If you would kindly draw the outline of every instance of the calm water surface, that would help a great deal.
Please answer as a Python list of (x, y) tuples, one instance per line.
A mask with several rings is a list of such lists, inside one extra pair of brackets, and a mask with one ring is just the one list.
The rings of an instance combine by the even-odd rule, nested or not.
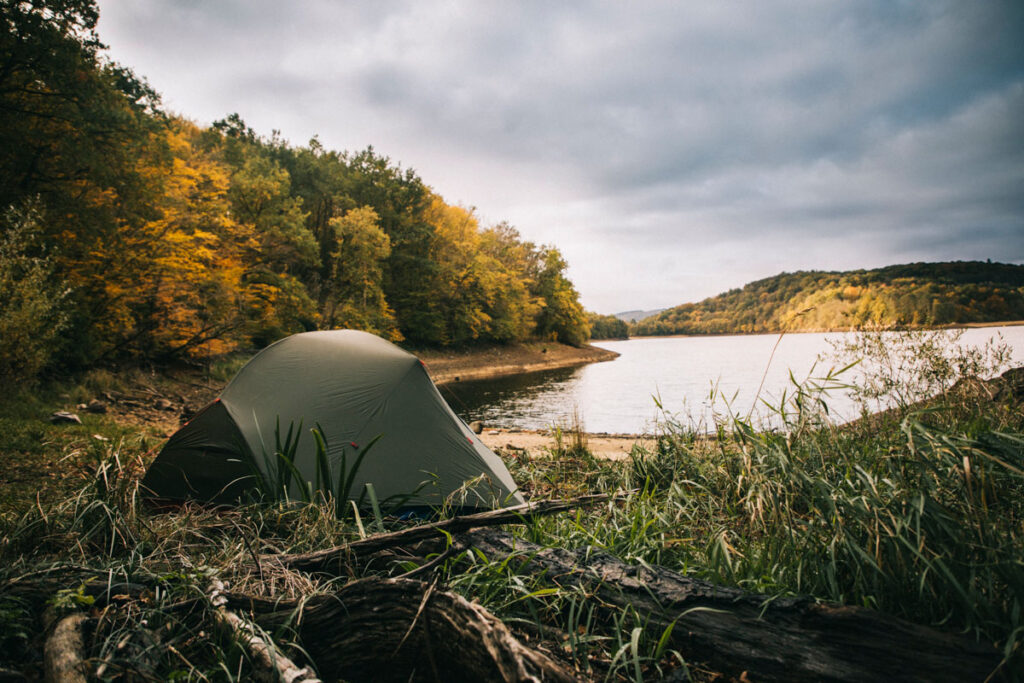
[[(579, 367), (490, 380), (452, 384), (440, 389), (454, 410), (467, 421), (480, 420), (491, 426), (539, 429), (572, 422), (574, 410), (589, 432), (642, 433), (654, 431), (661, 413), (654, 402), (657, 396), (665, 410), (680, 418), (698, 425), (711, 423), (713, 412), (725, 412), (727, 399), (737, 414), (748, 414), (767, 366), (767, 374), (760, 397), (776, 401), (791, 387), (790, 370), (798, 380), (820, 375), (830, 364), (821, 365), (812, 373), (818, 355), (832, 350), (827, 340), (842, 337), (842, 333), (818, 334), (809, 333), (784, 335), (769, 366), (769, 360), (779, 335), (650, 338), (593, 343), (621, 354), (616, 360)], [(1024, 327), (967, 329), (960, 341), (964, 345), (980, 345), (998, 333), (1013, 350), (1014, 364), (1024, 364)], [(842, 391), (833, 393), (828, 402), (833, 414), (842, 419), (857, 417), (857, 409)]]

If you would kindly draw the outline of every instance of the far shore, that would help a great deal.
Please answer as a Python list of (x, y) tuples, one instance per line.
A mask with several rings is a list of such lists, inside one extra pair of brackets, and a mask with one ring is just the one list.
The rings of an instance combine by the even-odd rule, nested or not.
[[(839, 333), (855, 332), (862, 328), (833, 328), (805, 329), (785, 331), (732, 332), (712, 333), (681, 333), (661, 335), (632, 335), (629, 339), (689, 338), (743, 336), (757, 336), (806, 334)], [(1024, 320), (986, 322), (974, 323), (959, 323), (936, 326), (885, 328), (877, 331), (920, 331), (966, 329), (975, 329), (995, 327), (1007, 327), (1024, 326)], [(617, 340), (594, 340), (597, 341), (621, 341)]]
[(572, 367), (616, 359), (620, 354), (589, 345), (575, 347), (555, 342), (531, 342), (507, 346), (497, 346), (480, 349), (454, 350), (429, 350), (415, 352), (423, 362), (435, 384), (442, 385), (458, 382), (485, 379)]

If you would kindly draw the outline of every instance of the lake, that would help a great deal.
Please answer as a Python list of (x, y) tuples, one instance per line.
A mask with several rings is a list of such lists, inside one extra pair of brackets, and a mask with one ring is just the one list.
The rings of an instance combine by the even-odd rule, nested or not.
[[(593, 342), (597, 346), (622, 354), (615, 360), (574, 368), (441, 386), (441, 392), (454, 410), (466, 421), (482, 420), (487, 426), (532, 429), (571, 424), (576, 413), (587, 432), (630, 433), (652, 433), (661, 414), (655, 402), (657, 396), (666, 411), (699, 427), (712, 423), (713, 412), (726, 412), (728, 402), (736, 414), (746, 415), (754, 404), (759, 385), (765, 380), (759, 397), (777, 402), (785, 391), (791, 391), (790, 370), (798, 381), (823, 374), (832, 363), (814, 365), (819, 354), (831, 352), (828, 340), (843, 337), (843, 333), (792, 333), (780, 338), (776, 335), (665, 337)], [(1012, 349), (1013, 365), (1024, 365), (1024, 326), (967, 329), (960, 341), (961, 345), (980, 346), (998, 333)], [(828, 402), (832, 414), (841, 420), (858, 417), (858, 409), (844, 391), (831, 393)]]

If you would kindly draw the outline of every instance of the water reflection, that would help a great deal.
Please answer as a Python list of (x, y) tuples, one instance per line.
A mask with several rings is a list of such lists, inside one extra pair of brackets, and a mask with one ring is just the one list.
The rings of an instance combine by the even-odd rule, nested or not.
[[(780, 341), (777, 335), (651, 338), (594, 343), (622, 354), (616, 360), (570, 369), (556, 370), (491, 380), (455, 383), (440, 390), (455, 412), (468, 421), (480, 420), (492, 426), (540, 429), (570, 422), (576, 410), (590, 432), (641, 433), (653, 431), (659, 414), (655, 397), (672, 413), (701, 427), (713, 422), (713, 414), (731, 409), (742, 416), (752, 411), (765, 417), (764, 401), (776, 404), (792, 392), (793, 382), (824, 374), (829, 364), (815, 366), (819, 355), (832, 349), (827, 339), (838, 334), (788, 334)], [(1014, 351), (1015, 364), (1024, 364), (1024, 327), (968, 329), (960, 343), (979, 346), (999, 331)], [(832, 414), (840, 420), (858, 416), (856, 406), (841, 390), (827, 397)]]
[[(545, 371), (488, 380), (459, 382), (440, 387), (441, 393), (455, 412), (468, 422), (479, 420), (490, 426), (541, 429), (570, 424), (573, 418), (573, 411), (584, 409), (579, 404), (580, 387), (586, 367)], [(595, 407), (585, 406), (588, 411)]]

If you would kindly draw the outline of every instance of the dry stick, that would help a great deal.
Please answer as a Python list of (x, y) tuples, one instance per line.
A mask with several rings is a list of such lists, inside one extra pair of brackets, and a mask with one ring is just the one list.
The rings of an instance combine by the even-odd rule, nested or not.
[(84, 646), (83, 627), (88, 618), (84, 612), (74, 612), (59, 621), (44, 646), (44, 658), (45, 680), (49, 683), (85, 683), (87, 679), (83, 655)]
[(300, 668), (279, 650), (270, 638), (264, 635), (258, 635), (255, 628), (244, 619), (226, 608), (228, 599), (223, 595), (226, 586), (219, 580), (214, 579), (210, 588), (209, 600), (214, 607), (214, 613), (217, 621), (229, 629), (250, 654), (258, 666), (271, 675), (271, 679), (285, 683), (321, 683), (309, 668)]
[[(772, 349), (768, 362), (766, 366), (749, 412), (746, 419), (749, 421), (756, 407), (758, 399), (765, 383), (770, 367), (777, 349), (786, 333), (786, 330), (782, 330)], [(799, 312), (792, 318), (791, 322), (811, 311), (814, 310), (814, 307), (809, 307)]]
[(782, 331), (773, 347), (762, 377), (746, 419), (749, 421), (756, 407), (760, 394), (762, 390), (773, 359), (776, 351), (786, 332)]
[(338, 565), (351, 555), (372, 554), (391, 547), (409, 545), (420, 541), (437, 538), (439, 532), (456, 533), (475, 528), (512, 523), (523, 523), (532, 518), (605, 502), (623, 500), (625, 495), (596, 494), (565, 500), (551, 500), (525, 503), (517, 506), (455, 517), (427, 524), (415, 526), (395, 532), (377, 535), (332, 548), (300, 554), (263, 555), (263, 560), (277, 562), (290, 569), (311, 572), (325, 572)]
[(429, 571), (443, 562), (453, 555), (456, 551), (460, 551), (464, 549), (461, 544), (455, 543), (431, 560), (403, 574), (399, 575), (393, 578), (408, 579)]
[(392, 656), (398, 652), (411, 634), (425, 608), (430, 597), (437, 585), (437, 577), (429, 586), (424, 593), (417, 610), (405, 634), (396, 647)]

